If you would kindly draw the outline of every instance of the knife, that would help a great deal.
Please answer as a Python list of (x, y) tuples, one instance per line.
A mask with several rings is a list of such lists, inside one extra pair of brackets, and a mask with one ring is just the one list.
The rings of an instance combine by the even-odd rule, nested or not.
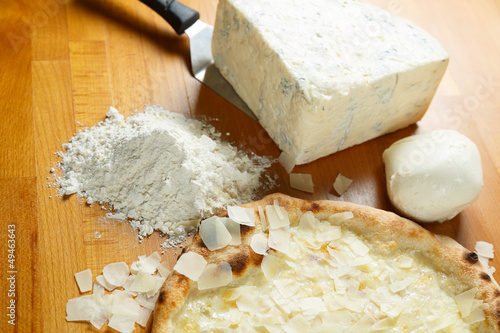
[(213, 33), (214, 27), (201, 21), (200, 21), (198, 12), (174, 0), (139, 0), (152, 9), (168, 22), (178, 35), (187, 34), (190, 42), (190, 47), (191, 67), (193, 76), (224, 98), (253, 119), (258, 120), (244, 101), (240, 98), (231, 86), (220, 73), (214, 64), (211, 47)]

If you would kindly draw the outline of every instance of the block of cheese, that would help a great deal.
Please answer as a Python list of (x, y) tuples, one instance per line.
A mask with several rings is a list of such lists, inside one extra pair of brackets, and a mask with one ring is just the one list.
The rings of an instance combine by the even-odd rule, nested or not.
[(370, 4), (349, 0), (219, 0), (212, 47), (216, 66), (254, 113), (281, 150), (293, 157), (296, 164), (304, 164), (335, 152), (407, 126), (419, 120), (424, 114), (436, 90), (448, 64), (448, 54), (441, 44), (426, 32), (408, 21)]

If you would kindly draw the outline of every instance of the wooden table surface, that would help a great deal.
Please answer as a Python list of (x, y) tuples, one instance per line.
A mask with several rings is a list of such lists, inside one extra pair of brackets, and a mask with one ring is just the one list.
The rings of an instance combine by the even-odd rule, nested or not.
[[(277, 157), (280, 151), (259, 125), (192, 77), (189, 68), (189, 46), (186, 36), (178, 37), (164, 21), (136, 0), (5, 0), (0, 11), (0, 240), (1, 247), (0, 268), (0, 332), (91, 332), (90, 324), (65, 322), (65, 303), (71, 298), (80, 296), (73, 274), (90, 267), (95, 278), (106, 264), (118, 261), (133, 262), (138, 255), (149, 254), (158, 249), (163, 239), (156, 233), (139, 245), (131, 225), (119, 221), (103, 222), (104, 213), (98, 206), (89, 207), (73, 196), (63, 200), (55, 195), (55, 188), (48, 186), (49, 169), (57, 164), (55, 153), (80, 128), (93, 126), (102, 121), (110, 105), (127, 115), (147, 104), (158, 104), (167, 109), (200, 119), (205, 116), (222, 133), (230, 132), (228, 140), (258, 154)], [(490, 242), (500, 249), (500, 37), (500, 0), (370, 0), (375, 3), (420, 25), (442, 42), (450, 54), (450, 65), (426, 116), (418, 124), (297, 168), (295, 172), (311, 173), (316, 187), (314, 195), (290, 189), (284, 169), (276, 163), (272, 168), (278, 177), (278, 191), (305, 199), (344, 200), (393, 211), (386, 192), (382, 153), (394, 141), (414, 133), (443, 128), (456, 129), (474, 141), (481, 152), (484, 174), (484, 188), (479, 199), (454, 219), (445, 223), (424, 225), (429, 230), (451, 236), (471, 250), (479, 239)], [(187, 0), (182, 2), (200, 11), (203, 21), (214, 23), (217, 0)], [(340, 199), (332, 189), (332, 183), (339, 172), (355, 180), (348, 190)], [(7, 323), (7, 308), (11, 297), (7, 277), (15, 277), (15, 327)], [(8, 262), (9, 225), (15, 225), (15, 261)], [(500, 261), (496, 257), (491, 264), (500, 270)], [(162, 256), (174, 260), (174, 250)]]

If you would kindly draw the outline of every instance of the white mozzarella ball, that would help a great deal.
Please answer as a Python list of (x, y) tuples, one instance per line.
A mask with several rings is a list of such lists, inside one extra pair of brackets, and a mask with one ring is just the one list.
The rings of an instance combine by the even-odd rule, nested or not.
[(476, 145), (468, 138), (453, 130), (438, 130), (404, 138), (396, 142), (383, 152), (386, 173), (388, 194), (393, 205), (408, 217), (421, 222), (442, 222), (452, 218), (477, 199), (483, 186), (483, 179), (480, 155)]

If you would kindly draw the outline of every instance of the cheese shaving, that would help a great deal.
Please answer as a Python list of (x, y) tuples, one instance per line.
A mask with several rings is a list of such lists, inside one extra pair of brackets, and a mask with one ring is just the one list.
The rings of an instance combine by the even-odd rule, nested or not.
[(89, 269), (76, 273), (75, 274), (75, 278), (76, 280), (81, 293), (83, 293), (92, 290), (92, 273), (90, 269)]
[(413, 264), (413, 258), (410, 257), (406, 255), (402, 255), (397, 258), (396, 263), (400, 268), (411, 268)]
[(105, 294), (104, 287), (96, 281), (93, 285), (93, 294), (97, 294), (101, 296), (103, 296)]
[[(265, 209), (266, 209), (267, 220), (268, 220), (270, 230), (271, 229), (276, 229), (289, 226), (290, 224), (289, 218), (287, 213), (285, 212), (281, 212), (280, 206), (276, 207), (276, 205), (266, 205)], [(280, 214), (278, 214), (278, 211), (280, 211)], [(279, 217), (281, 216), (282, 218)]]
[(366, 332), (370, 331), (371, 327), (376, 323), (376, 319), (372, 316), (368, 314), (365, 314), (364, 316), (353, 325), (352, 330), (354, 332)]
[(275, 210), (280, 220), (282, 220), (284, 219), (284, 215), (277, 199), (275, 199), (273, 203), (275, 208)]
[(475, 246), (475, 249), (478, 255), (486, 258), (490, 259), (494, 258), (494, 250), (493, 245), (487, 242), (482, 241), (478, 241)]
[(137, 269), (146, 272), (150, 274), (154, 274), (156, 271), (156, 269), (160, 263), (161, 259), (159, 253), (155, 251), (152, 254), (147, 257), (140, 259), (137, 263)]
[[(160, 264), (161, 257), (157, 251), (148, 256), (139, 256), (139, 260), (130, 265), (135, 268), (129, 270), (125, 263), (115, 263), (107, 265), (103, 270), (103, 274), (96, 277), (92, 294), (69, 300), (66, 306), (67, 321), (89, 321), (98, 331), (108, 322), (108, 326), (120, 332), (132, 332), (135, 328), (135, 322), (146, 328), (159, 295), (160, 288), (171, 271), (166, 261)], [(74, 275), (78, 282), (84, 273), (86, 283), (90, 273), (90, 269)], [(118, 287), (109, 283), (105, 276), (110, 280), (116, 283), (122, 283), (124, 272), (128, 272), (124, 282)], [(105, 288), (113, 293), (105, 294)], [(158, 275), (153, 274), (158, 270)], [(90, 285), (92, 281), (90, 274)]]
[(472, 306), (474, 299), (475, 296), (478, 290), (478, 288), (473, 288), (460, 294), (456, 296), (455, 295), (455, 300), (459, 309), (460, 312), (463, 317), (467, 317), (470, 315)]
[(278, 159), (279, 163), (283, 166), (288, 174), (290, 174), (295, 166), (295, 159), (291, 156), (284, 152), (282, 152), (279, 157)]
[(187, 252), (182, 255), (178, 260), (176, 264), (173, 269), (181, 274), (182, 274), (194, 281), (197, 281), (200, 276), (205, 268), (207, 263), (204, 257), (194, 252)]
[(136, 276), (133, 282), (129, 288), (130, 291), (134, 292), (143, 293), (147, 293), (153, 291), (157, 286), (157, 281), (155, 277), (145, 272), (140, 271)]
[(266, 279), (270, 281), (277, 275), (281, 262), (276, 256), (272, 255), (268, 255), (263, 258), (263, 259), (261, 263), (261, 268)]
[(349, 244), (349, 245), (354, 252), (356, 254), (360, 256), (364, 256), (368, 253), (370, 249), (360, 240), (356, 238)]
[(209, 218), (202, 221), (199, 226), (199, 234), (205, 245), (211, 251), (223, 248), (229, 244), (232, 239), (231, 235), (224, 224), (217, 216), (214, 216)]
[(290, 185), (292, 188), (300, 190), (305, 192), (314, 193), (314, 185), (311, 174), (291, 173), (290, 176)]
[(103, 275), (100, 275), (96, 277), (96, 281), (107, 290), (110, 291), (114, 290), (117, 286), (111, 284), (105, 279)]
[(119, 294), (116, 294), (114, 300), (113, 299), (112, 314), (109, 320), (108, 327), (111, 327), (119, 332), (126, 333), (132, 332), (135, 328), (135, 323), (139, 316), (140, 307), (135, 300), (128, 295), (127, 296), (124, 291)]
[(139, 315), (137, 319), (136, 318), (136, 323), (143, 327), (146, 327), (150, 317), (151, 317), (152, 311), (152, 310), (141, 306), (139, 310)]
[(230, 234), (231, 235), (231, 239), (228, 245), (241, 245), (241, 241), (240, 224), (234, 221), (229, 218), (220, 218), (221, 221), (224, 225)]
[(198, 280), (198, 290), (212, 289), (228, 285), (232, 280), (232, 270), (230, 264), (226, 262), (221, 262), (217, 264), (208, 264), (203, 271)]
[(166, 278), (170, 275), (172, 270), (169, 265), (168, 262), (165, 261), (161, 263), (160, 264), (157, 268), (158, 272), (159, 273), (161, 277)]
[(268, 243), (268, 239), (265, 234), (261, 233), (260, 233), (253, 235), (250, 244), (250, 246), (255, 253), (263, 255), (266, 254), (266, 253), (269, 248)]
[(412, 279), (408, 278), (406, 279), (394, 282), (388, 286), (393, 293), (396, 293), (405, 289), (412, 283)]
[(333, 186), (335, 190), (338, 194), (340, 196), (342, 196), (345, 191), (349, 188), (353, 181), (352, 179), (346, 177), (339, 173), (333, 185)]
[(236, 222), (240, 224), (251, 226), (255, 226), (255, 221), (254, 210), (250, 208), (245, 208), (237, 206), (228, 206), (227, 209), (228, 214), (231, 219)]
[(108, 283), (114, 286), (122, 286), (125, 281), (129, 275), (130, 271), (128, 265), (124, 262), (118, 262), (116, 263), (112, 263), (108, 265), (103, 268), (103, 275)]
[(93, 295), (89, 296), (84, 296), (77, 298), (71, 299), (67, 302), (66, 307), (66, 314), (67, 312), (66, 321), (90, 321), (94, 315), (95, 310), (96, 312), (96, 307)]
[(306, 332), (310, 329), (310, 325), (308, 321), (300, 314), (295, 316), (284, 325), (283, 329), (288, 333), (301, 333)]
[(485, 320), (485, 314), (483, 309), (478, 308), (474, 310), (473, 310), (466, 319), (467, 322), (472, 325), (473, 324), (477, 322), (480, 322)]
[(267, 230), (268, 226), (267, 220), (264, 211), (264, 209), (259, 204), (258, 208), (259, 216), (262, 230), (264, 231)]
[(290, 235), (289, 231), (286, 227), (284, 228), (274, 229), (270, 229), (269, 232), (269, 236), (268, 241), (269, 247), (281, 252), (288, 254), (290, 251)]
[(143, 307), (148, 308), (146, 309), (154, 310), (156, 302), (159, 296), (159, 291), (152, 296), (148, 296), (144, 294), (140, 293), (137, 295), (136, 299), (137, 303)]
[(136, 275), (132, 274), (128, 276), (126, 281), (125, 282), (122, 286), (124, 289), (125, 290), (136, 296), (137, 296), (137, 292), (134, 292), (130, 290), (130, 287), (133, 283), (136, 277)]

